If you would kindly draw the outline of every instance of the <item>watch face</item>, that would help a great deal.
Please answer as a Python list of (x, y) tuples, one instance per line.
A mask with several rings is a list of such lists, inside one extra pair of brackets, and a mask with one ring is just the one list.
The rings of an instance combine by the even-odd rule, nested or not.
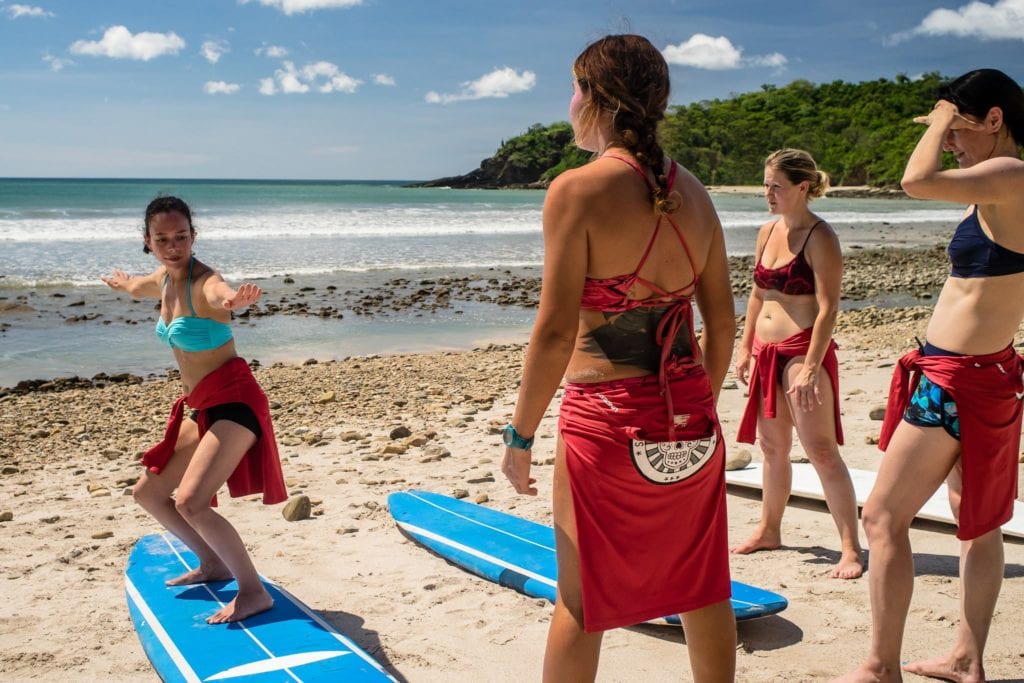
[(511, 426), (507, 426), (502, 430), (502, 435), (503, 443), (507, 446), (511, 446), (513, 441), (513, 430)]

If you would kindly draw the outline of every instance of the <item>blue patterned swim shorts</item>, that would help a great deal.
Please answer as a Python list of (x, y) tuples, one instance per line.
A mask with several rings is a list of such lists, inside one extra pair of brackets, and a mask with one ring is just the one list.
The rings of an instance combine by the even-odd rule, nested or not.
[(922, 374), (917, 388), (911, 397), (903, 417), (906, 422), (920, 427), (943, 427), (949, 435), (960, 441), (960, 425), (957, 407), (950, 393), (930, 380), (926, 375)]

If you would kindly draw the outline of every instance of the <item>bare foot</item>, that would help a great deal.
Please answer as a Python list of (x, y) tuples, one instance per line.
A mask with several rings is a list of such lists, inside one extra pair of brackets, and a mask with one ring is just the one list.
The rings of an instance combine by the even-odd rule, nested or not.
[(206, 566), (202, 565), (177, 577), (170, 579), (164, 583), (168, 586), (191, 585), (209, 582), (231, 580), (233, 577), (231, 573), (225, 566)]
[(758, 528), (744, 543), (730, 547), (730, 552), (737, 554), (747, 554), (762, 550), (774, 550), (781, 547), (781, 534), (777, 532), (772, 532)]
[(248, 593), (239, 592), (233, 600), (206, 620), (208, 624), (216, 624), (240, 621), (252, 616), (268, 610), (273, 606), (273, 599), (261, 584), (258, 592)]
[(863, 565), (860, 559), (860, 552), (843, 552), (839, 562), (835, 565), (830, 574), (830, 578), (849, 579), (859, 578), (863, 573)]
[(899, 670), (892, 670), (888, 667), (879, 665), (875, 666), (867, 664), (863, 664), (858, 668), (843, 675), (833, 680), (831, 683), (885, 683), (902, 681), (902, 676)]
[(980, 663), (976, 663), (968, 658), (956, 658), (952, 654), (934, 659), (913, 662), (902, 667), (908, 672), (923, 676), (961, 683), (981, 683), (985, 680), (984, 673)]

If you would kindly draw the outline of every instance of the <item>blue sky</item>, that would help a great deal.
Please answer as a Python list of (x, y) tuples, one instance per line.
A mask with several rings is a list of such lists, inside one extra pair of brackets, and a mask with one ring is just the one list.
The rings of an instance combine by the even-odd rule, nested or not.
[(670, 61), (674, 103), (683, 104), (806, 79), (815, 82), (867, 80), (935, 71), (952, 76), (983, 66), (1000, 68), (1019, 81), (1024, 80), (1024, 0), (921, 2), (915, 0), (846, 2), (630, 0), (209, 0), (0, 0), (0, 176), (92, 177), (416, 179), (470, 172), (502, 142), (536, 124), (564, 120), (571, 92), (570, 66), (586, 43), (609, 32), (636, 32), (648, 36)]

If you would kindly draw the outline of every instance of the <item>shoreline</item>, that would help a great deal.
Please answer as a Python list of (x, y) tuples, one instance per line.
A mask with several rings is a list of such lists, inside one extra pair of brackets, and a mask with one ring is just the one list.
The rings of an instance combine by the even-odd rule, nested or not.
[[(489, 343), (526, 342), (534, 318), (540, 290), (540, 267), (524, 266), (513, 268), (431, 270), (407, 272), (381, 271), (347, 278), (329, 274), (278, 276), (256, 281), (266, 290), (262, 300), (236, 317), (234, 325), (242, 356), (266, 364), (282, 361), (297, 362), (313, 357), (324, 360), (383, 353), (470, 349)], [(78, 375), (161, 374), (174, 363), (169, 351), (153, 342), (151, 329), (156, 317), (154, 300), (136, 300), (102, 286), (12, 289), (0, 287), (0, 353), (0, 395), (23, 382), (41, 384)], [(863, 248), (855, 244), (845, 250), (842, 309), (876, 307), (886, 312), (933, 302), (949, 269), (940, 246)], [(742, 313), (750, 287), (753, 257), (730, 256), (730, 278), (738, 313)], [(915, 239), (933, 243), (924, 234)]]
[[(900, 187), (878, 187), (866, 185), (857, 186), (830, 186), (825, 196), (850, 199), (857, 198), (873, 198), (878, 199), (901, 198), (910, 198)], [(709, 193), (733, 194), (762, 196), (764, 191), (760, 185), (706, 185), (705, 187)]]

